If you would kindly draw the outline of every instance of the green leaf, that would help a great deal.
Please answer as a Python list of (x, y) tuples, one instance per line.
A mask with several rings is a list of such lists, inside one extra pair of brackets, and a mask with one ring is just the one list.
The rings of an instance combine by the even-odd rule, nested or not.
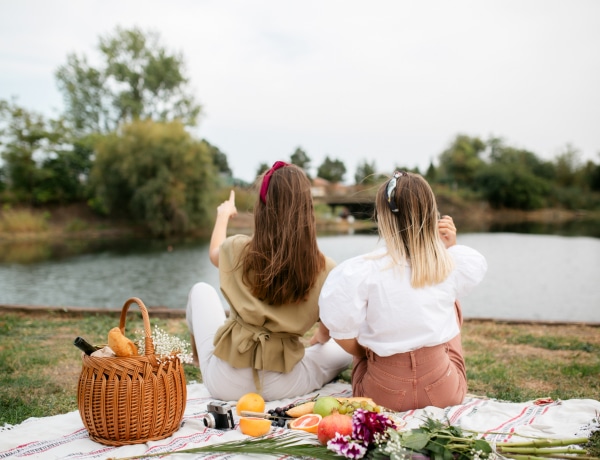
[(429, 433), (421, 432), (418, 430), (414, 430), (410, 432), (403, 433), (402, 438), (402, 443), (405, 447), (409, 449), (418, 451), (423, 449), (429, 443), (431, 436)]
[(482, 439), (476, 439), (474, 443), (474, 449), (477, 451), (481, 451), (485, 453), (490, 453), (492, 452), (492, 448), (488, 442), (486, 440)]
[(324, 446), (320, 445), (313, 435), (308, 436), (301, 432), (295, 432), (292, 429), (291, 432), (282, 434), (273, 435), (273, 434), (255, 438), (251, 438), (218, 444), (213, 444), (196, 448), (185, 449), (171, 452), (165, 452), (154, 454), (146, 454), (138, 456), (120, 458), (120, 460), (167, 456), (173, 454), (183, 454), (228, 453), (266, 455), (279, 457), (283, 456), (304, 457), (313, 458), (323, 460), (339, 460), (340, 456), (329, 450)]

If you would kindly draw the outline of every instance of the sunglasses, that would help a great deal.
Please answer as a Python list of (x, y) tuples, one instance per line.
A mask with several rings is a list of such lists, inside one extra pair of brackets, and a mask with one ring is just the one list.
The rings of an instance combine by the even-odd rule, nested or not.
[(409, 175), (403, 171), (396, 171), (388, 183), (386, 190), (386, 199), (391, 210), (391, 211), (395, 213), (399, 211), (397, 204), (393, 200), (393, 195), (396, 188), (398, 180), (403, 176)]

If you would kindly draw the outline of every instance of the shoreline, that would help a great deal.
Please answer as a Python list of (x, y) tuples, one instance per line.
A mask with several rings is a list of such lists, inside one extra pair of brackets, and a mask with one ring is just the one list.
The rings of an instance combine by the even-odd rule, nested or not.
[[(0, 244), (23, 243), (53, 243), (62, 241), (66, 238), (82, 241), (91, 241), (99, 239), (152, 238), (143, 229), (133, 223), (103, 218), (92, 214), (89, 209), (75, 205), (53, 209), (46, 229), (10, 229), (2, 228), (0, 211)], [(511, 225), (521, 223), (532, 223), (558, 225), (584, 220), (600, 221), (600, 211), (580, 210), (570, 210), (559, 208), (546, 208), (535, 210), (491, 209), (487, 204), (475, 203), (460, 205), (444, 200), (443, 212), (452, 215), (460, 232), (485, 232), (495, 225)], [(376, 231), (376, 223), (369, 219), (364, 220), (358, 219), (351, 222), (338, 217), (317, 215), (316, 222), (318, 233), (345, 233), (349, 231)], [(229, 232), (251, 233), (253, 229), (253, 217), (251, 212), (241, 212), (229, 222)], [(174, 239), (183, 238), (209, 238), (212, 230), (212, 225), (188, 235), (175, 236)], [(173, 238), (166, 237), (161, 239), (169, 240)]]
[[(71, 306), (50, 306), (36, 305), (14, 304), (0, 304), (0, 313), (21, 313), (33, 315), (56, 314), (74, 316), (89, 314), (113, 315), (117, 316), (121, 314), (122, 308), (83, 307)], [(463, 322), (476, 323), (491, 323), (513, 325), (532, 325), (555, 326), (577, 326), (596, 327), (600, 328), (600, 322), (543, 320), (505, 319), (466, 317)], [(146, 305), (149, 315), (154, 318), (168, 319), (169, 318), (185, 318), (185, 309), (174, 309), (162, 306), (152, 306)]]

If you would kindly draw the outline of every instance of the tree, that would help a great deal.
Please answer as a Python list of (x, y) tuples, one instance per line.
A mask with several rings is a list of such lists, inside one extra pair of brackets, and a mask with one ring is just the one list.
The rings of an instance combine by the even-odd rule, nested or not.
[(323, 179), (327, 180), (333, 183), (341, 182), (346, 172), (346, 168), (343, 162), (337, 159), (333, 160), (326, 156), (325, 160), (318, 168), (317, 175)]
[(188, 87), (189, 81), (184, 72), (184, 61), (181, 55), (169, 53), (159, 42), (160, 38), (156, 32), (143, 33), (138, 27), (128, 30), (118, 27), (113, 35), (100, 38), (98, 47), (103, 64), (98, 68), (91, 66), (85, 56), (68, 55), (66, 64), (58, 68), (55, 74), (66, 105), (65, 116), (78, 135), (96, 132), (105, 133), (113, 131), (122, 123), (140, 119), (151, 119), (157, 121), (169, 121), (178, 120), (187, 125), (195, 125), (201, 108)]
[(528, 210), (540, 208), (546, 204), (545, 200), (550, 188), (550, 182), (534, 175), (523, 166), (512, 165), (504, 163), (494, 163), (481, 167), (474, 179), (479, 189), (492, 207), (497, 208), (503, 207)]
[[(412, 168), (410, 168), (406, 166), (396, 165), (394, 169), (394, 171), (400, 171), (411, 172), (415, 174), (421, 174), (419, 169), (418, 166), (416, 166)], [(390, 176), (386, 176), (387, 180), (388, 179), (391, 177), (391, 173)]]
[(14, 202), (27, 202), (32, 205), (48, 203), (68, 203), (84, 198), (84, 184), (82, 179), (86, 176), (90, 165), (89, 157), (72, 145), (69, 132), (62, 119), (55, 120), (46, 118), (40, 114), (29, 111), (13, 102), (0, 101), (0, 134), (2, 141), (1, 156), (4, 162), (3, 171), (5, 187)]
[(302, 148), (298, 147), (291, 156), (290, 159), (291, 163), (298, 166), (303, 169), (306, 174), (310, 179), (309, 168), (311, 160), (306, 153)]
[(0, 133), (2, 140), (2, 148), (1, 155), (4, 162), (4, 173), (6, 177), (7, 186), (11, 191), (15, 201), (26, 201), (34, 204), (34, 190), (39, 180), (39, 172), (35, 157), (40, 155), (44, 142), (47, 137), (47, 122), (41, 115), (30, 112), (12, 102), (2, 100), (0, 104)]
[(201, 142), (204, 146), (210, 153), (214, 165), (219, 173), (225, 176), (230, 177), (232, 176), (232, 171), (229, 166), (226, 154), (222, 152), (219, 148), (210, 144), (207, 140), (203, 139)]
[(356, 185), (371, 185), (377, 183), (380, 177), (376, 174), (375, 161), (368, 162), (367, 160), (363, 160), (362, 162), (357, 165), (355, 176), (354, 175)]
[(442, 172), (444, 180), (454, 185), (469, 187), (473, 185), (476, 172), (485, 164), (480, 156), (487, 146), (482, 140), (476, 137), (472, 138), (465, 135), (458, 135), (452, 143), (439, 157), (439, 167)]
[(424, 177), (430, 184), (435, 182), (437, 178), (437, 171), (433, 163), (433, 161), (430, 161), (430, 163)]
[(556, 157), (555, 161), (556, 179), (559, 185), (564, 186), (570, 186), (577, 185), (578, 180), (577, 173), (580, 168), (581, 160), (581, 153), (571, 145), (567, 144), (562, 152)]
[(3, 201), (2, 198), (7, 187), (7, 184), (6, 171), (3, 165), (1, 163), (0, 166), (0, 202)]
[(583, 168), (584, 172), (584, 176), (590, 190), (596, 191), (600, 191), (600, 164), (596, 164), (590, 160), (588, 160)]
[(260, 163), (256, 171), (256, 176), (257, 178), (270, 169), (270, 166), (266, 163)]
[(146, 120), (123, 125), (120, 131), (106, 135), (97, 145), (97, 155), (91, 174), (91, 182), (94, 192), (93, 207), (113, 216), (126, 216), (145, 225), (154, 236), (165, 236), (173, 234), (184, 234), (209, 223), (212, 210), (210, 199), (216, 188), (216, 170), (209, 150), (205, 144), (192, 138), (180, 122), (154, 122)]
[(488, 141), (488, 145), (490, 149), (490, 154), (489, 158), (491, 163), (497, 163), (515, 167), (521, 167), (538, 177), (549, 180), (553, 180), (555, 176), (554, 168), (552, 164), (548, 162), (540, 160), (535, 154), (529, 151), (521, 149), (516, 149), (507, 145), (500, 139), (494, 138)]

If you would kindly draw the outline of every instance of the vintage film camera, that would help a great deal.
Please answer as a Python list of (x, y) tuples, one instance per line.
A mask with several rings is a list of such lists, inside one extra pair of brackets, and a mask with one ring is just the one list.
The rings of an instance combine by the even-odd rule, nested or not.
[(231, 406), (224, 402), (213, 401), (207, 404), (207, 408), (208, 414), (204, 417), (203, 421), (206, 427), (224, 430), (229, 429), (233, 429), (235, 425), (234, 422)]

